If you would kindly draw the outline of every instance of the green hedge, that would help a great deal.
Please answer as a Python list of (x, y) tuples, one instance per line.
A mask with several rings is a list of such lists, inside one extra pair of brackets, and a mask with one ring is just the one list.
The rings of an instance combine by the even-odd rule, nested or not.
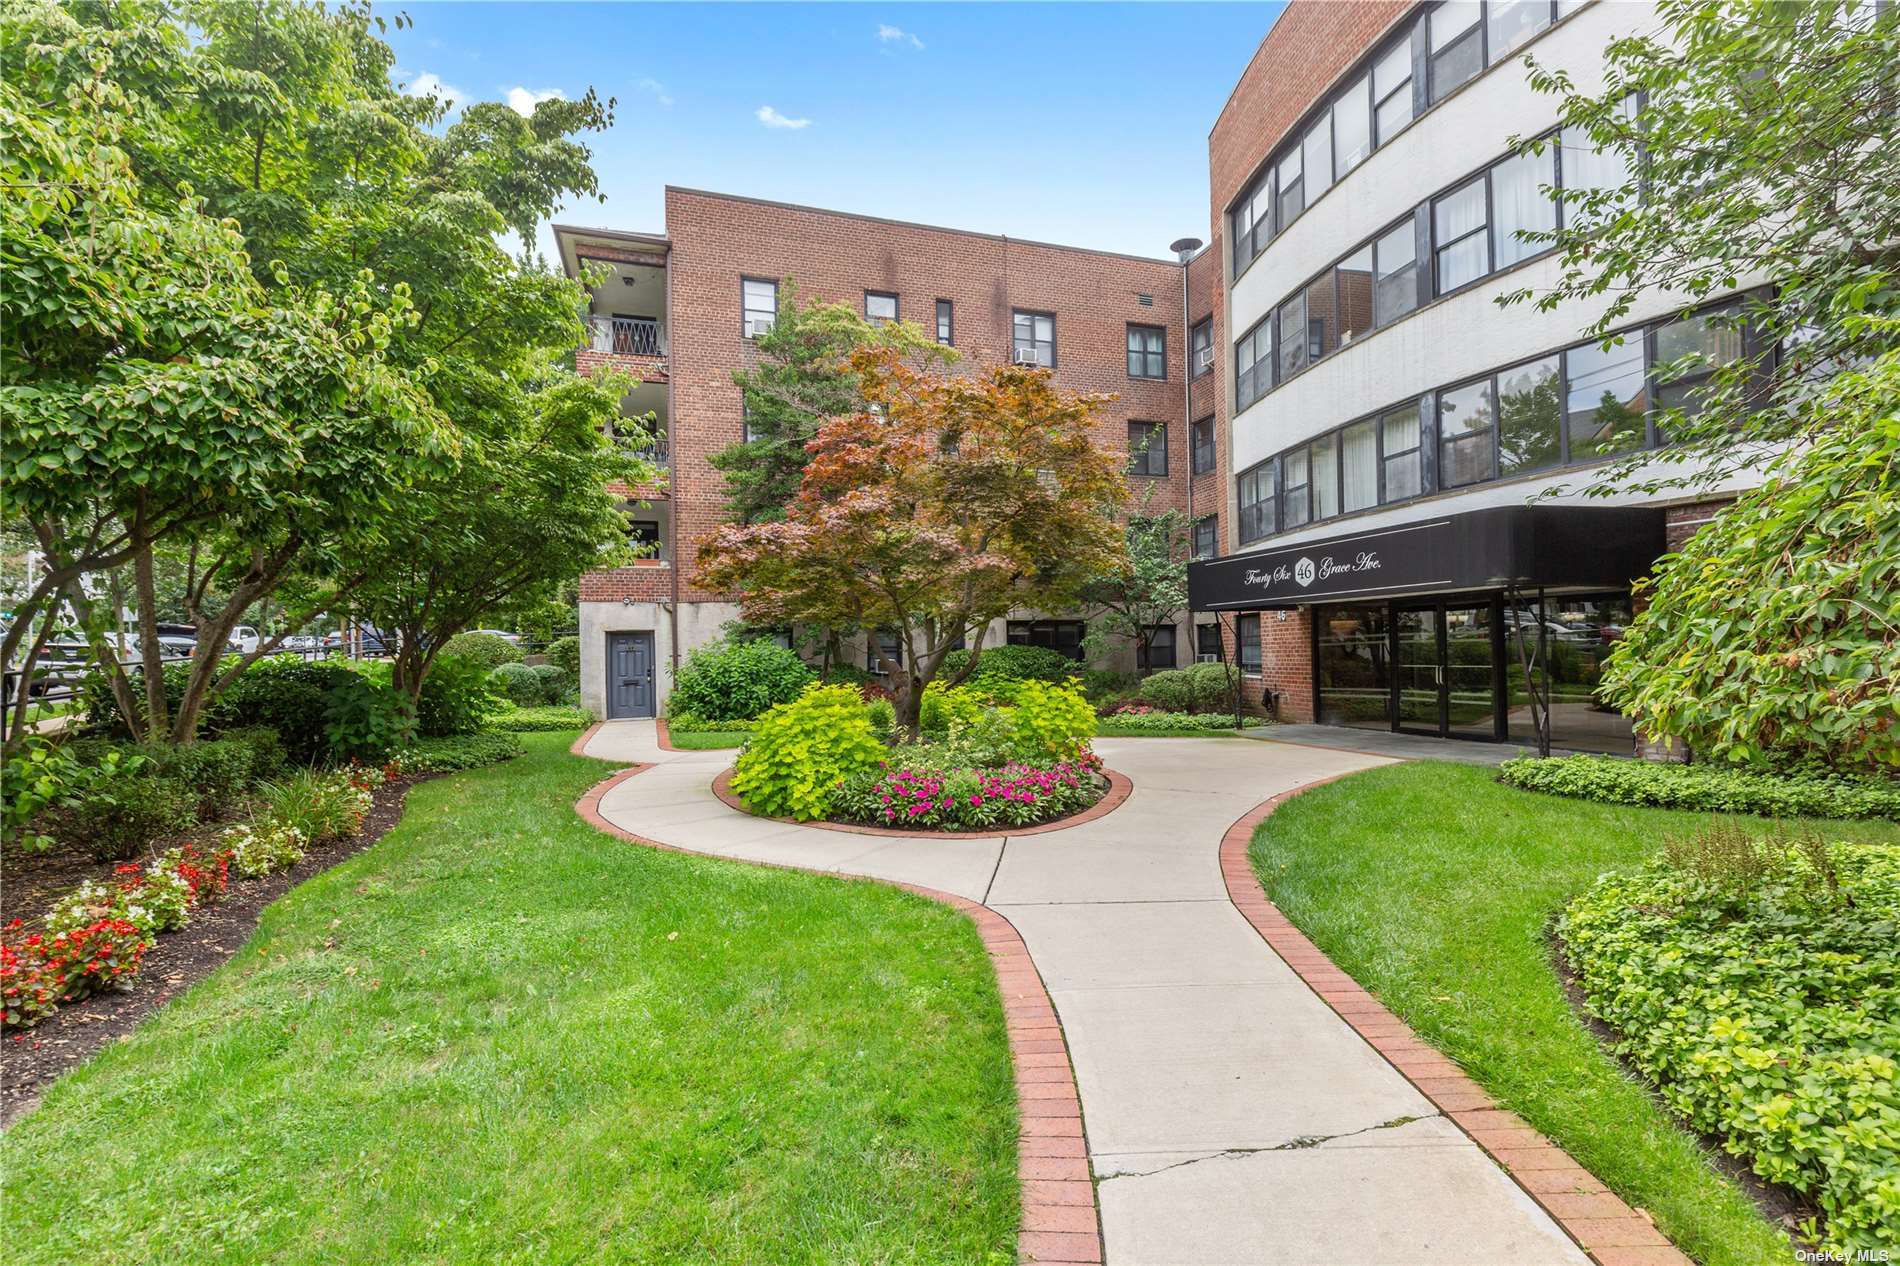
[(1708, 812), (1731, 812), (1773, 817), (1884, 818), (1900, 820), (1900, 785), (1893, 781), (1812, 776), (1781, 776), (1746, 772), (1708, 765), (1687, 765), (1590, 756), (1542, 758), (1528, 757), (1507, 761), (1499, 768), (1502, 782), (1523, 789), (1605, 802)]
[(583, 708), (555, 706), (518, 708), (490, 718), (484, 727), (490, 730), (510, 733), (547, 732), (584, 729), (593, 723), (593, 715)]
[(717, 641), (691, 652), (678, 672), (667, 706), (669, 718), (689, 714), (714, 720), (745, 720), (760, 716), (773, 707), (795, 701), (817, 675), (792, 651), (765, 640)]
[(1894, 1056), (1900, 1045), (1900, 847), (1749, 840), (1738, 832), (1714, 830), (1697, 841), (1671, 842), (1671, 857), (1633, 874), (1606, 874), (1564, 911), (1557, 928), (1590, 1010), (1620, 1034), (1615, 1047), (1648, 1076), (1666, 1102), (1699, 1130), (1717, 1135), (1761, 1177), (1812, 1196), (1828, 1216), (1825, 1228), (1807, 1227), (1808, 1235), (1849, 1261), (1855, 1251), (1900, 1244), (1900, 1082)]
[(1116, 732), (1170, 734), (1205, 732), (1232, 732), (1236, 727), (1233, 713), (1121, 713), (1100, 718), (1100, 732), (1113, 736)]
[[(1017, 680), (1032, 679), (1054, 683), (1061, 682), (1082, 671), (1081, 665), (1053, 649), (1023, 645), (1005, 644), (984, 649), (978, 661), (976, 676)], [(946, 656), (939, 675), (945, 679), (951, 678), (968, 663), (970, 651), (951, 651)]]

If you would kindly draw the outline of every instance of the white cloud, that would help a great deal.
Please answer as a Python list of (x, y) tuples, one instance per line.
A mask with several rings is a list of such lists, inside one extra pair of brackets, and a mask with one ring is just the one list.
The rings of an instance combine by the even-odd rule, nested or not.
[[(434, 96), (445, 101), (452, 112), (456, 110), (470, 98), (468, 93), (443, 81), (439, 76), (433, 73), (422, 73), (405, 83), (401, 90), (407, 96)], [(405, 73), (397, 69), (396, 74)]]
[(898, 27), (887, 24), (879, 24), (877, 30), (879, 41), (888, 44), (893, 43), (906, 44), (921, 51), (925, 46), (917, 36)]
[(806, 128), (812, 121), (808, 118), (789, 118), (781, 114), (772, 105), (763, 105), (755, 112), (758, 119), (764, 126), (774, 129), (787, 129), (796, 130)]
[(524, 115), (531, 115), (538, 104), (543, 101), (553, 99), (565, 99), (564, 93), (559, 89), (531, 90), (522, 86), (515, 86), (506, 90), (506, 100), (508, 105), (518, 113)]
[(664, 108), (670, 108), (674, 103), (674, 99), (668, 92), (664, 85), (655, 79), (648, 77), (636, 81), (635, 87), (651, 95), (657, 104)]

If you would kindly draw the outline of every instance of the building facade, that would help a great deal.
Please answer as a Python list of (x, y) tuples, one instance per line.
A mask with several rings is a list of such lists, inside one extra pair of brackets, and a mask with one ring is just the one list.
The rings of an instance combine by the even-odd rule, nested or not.
[[(1693, 382), (1658, 383), (1655, 369), (1695, 350), (1714, 360), (1739, 353), (1742, 335), (1662, 292), (1640, 297), (1618, 345), (1606, 350), (1580, 333), (1600, 314), (1589, 304), (1499, 306), (1502, 294), (1551, 288), (1560, 273), (1555, 253), (1517, 234), (1555, 229), (1566, 210), (1563, 190), (1625, 183), (1621, 165), (1560, 125), (1556, 97), (1532, 91), (1524, 56), (1567, 72), (1582, 92), (1601, 89), (1605, 45), (1656, 22), (1651, 5), (1553, 0), (1427, 4), (1374, 0), (1353, 4), (1292, 4), (1263, 42), (1209, 135), (1212, 228), (1226, 292), (1217, 312), (1225, 481), (1220, 557), (1192, 567), (1197, 622), (1219, 622), (1248, 672), (1249, 703), (1287, 719), (1500, 741), (1533, 743), (1546, 692), (1550, 741), (1559, 748), (1629, 752), (1632, 723), (1594, 700), (1599, 665), (1633, 613), (1630, 584), (1736, 490), (1727, 486), (1680, 501), (1632, 493), (1582, 496), (1604, 463), (1662, 445), (1654, 410), (1693, 401)], [(1512, 138), (1547, 137), (1542, 154), (1519, 156)]]
[[(658, 489), (625, 489), (635, 533), (656, 547), (635, 566), (585, 575), (580, 586), (583, 703), (602, 716), (651, 715), (664, 704), (674, 672), (691, 649), (717, 639), (740, 611), (732, 595), (704, 590), (692, 583), (698, 545), (725, 517), (724, 479), (709, 459), (744, 436), (743, 395), (732, 374), (756, 364), (755, 337), (774, 321), (781, 288), (795, 283), (801, 301), (847, 302), (873, 320), (906, 319), (960, 352), (956, 373), (1012, 360), (1045, 365), (1067, 390), (1112, 394), (1096, 437), (1105, 449), (1142, 454), (1130, 467), (1138, 506), (1219, 515), (1219, 481), (1211, 458), (1215, 389), (1212, 267), (1088, 250), (669, 187), (664, 234), (639, 234), (556, 226), (557, 245), (569, 276), (597, 264), (609, 273), (590, 293), (591, 344), (576, 356), (581, 370), (614, 365), (642, 379), (622, 407), (627, 416), (655, 414), (667, 485)], [(1023, 611), (990, 626), (981, 641), (1045, 645), (1079, 656), (1088, 613)], [(1152, 668), (1192, 662), (1185, 618), (1156, 639)], [(1189, 365), (1188, 326), (1197, 323), (1202, 335), (1199, 369)], [(1186, 414), (1190, 398), (1203, 424), (1197, 459)], [(872, 665), (863, 640), (846, 647), (859, 664)], [(1216, 524), (1209, 520), (1201, 536), (1217, 539)], [(1131, 648), (1120, 666), (1134, 668)]]
[[(873, 319), (909, 319), (959, 349), (967, 367), (1014, 359), (1046, 364), (1065, 388), (1114, 393), (1098, 439), (1113, 450), (1153, 436), (1133, 474), (1138, 499), (1191, 518), (1193, 609), (1158, 642), (1154, 667), (1238, 658), (1248, 708), (1284, 719), (1530, 743), (1542, 718), (1555, 747), (1627, 752), (1632, 724), (1593, 698), (1600, 663), (1633, 613), (1631, 584), (1739, 489), (1723, 485), (1693, 498), (1582, 494), (1603, 464), (1662, 446), (1654, 411), (1693, 400), (1693, 382), (1658, 383), (1656, 368), (1694, 350), (1714, 359), (1741, 351), (1740, 334), (1666, 294), (1643, 295), (1611, 349), (1581, 337), (1598, 312), (1585, 304), (1499, 306), (1500, 295), (1555, 282), (1558, 258), (1517, 235), (1562, 224), (1566, 191), (1625, 182), (1620, 165), (1559, 125), (1556, 97), (1532, 91), (1524, 56), (1565, 71), (1583, 92), (1601, 87), (1606, 44), (1656, 22), (1652, 5), (1571, 0), (1361, 0), (1289, 5), (1262, 42), (1208, 135), (1211, 246), (1181, 264), (669, 187), (662, 234), (556, 228), (564, 267), (605, 264), (612, 275), (590, 295), (594, 336), (580, 366), (619, 365), (642, 377), (625, 410), (659, 417), (668, 487), (626, 490), (636, 531), (657, 547), (640, 565), (586, 576), (581, 584), (583, 702), (602, 715), (653, 715), (683, 657), (739, 615), (732, 597), (692, 585), (696, 547), (723, 517), (723, 481), (708, 459), (744, 434), (737, 370), (749, 367), (787, 278), (808, 298), (848, 302)], [(1078, 651), (1086, 615), (1019, 611), (983, 636)], [(1512, 138), (1545, 137), (1542, 154), (1518, 155)]]

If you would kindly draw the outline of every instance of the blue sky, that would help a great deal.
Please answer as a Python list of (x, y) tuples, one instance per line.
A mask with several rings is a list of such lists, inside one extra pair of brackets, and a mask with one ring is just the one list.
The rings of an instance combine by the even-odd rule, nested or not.
[(1208, 235), (1206, 135), (1235, 81), (1283, 4), (770, 4), (468, 3), (407, 0), (413, 29), (388, 32), (402, 79), (468, 98), (528, 100), (549, 91), (575, 96), (590, 86), (619, 100), (614, 129), (591, 140), (606, 203), (569, 207), (562, 220), (637, 231), (663, 228), (663, 188), (668, 183), (1158, 257), (1175, 237)]

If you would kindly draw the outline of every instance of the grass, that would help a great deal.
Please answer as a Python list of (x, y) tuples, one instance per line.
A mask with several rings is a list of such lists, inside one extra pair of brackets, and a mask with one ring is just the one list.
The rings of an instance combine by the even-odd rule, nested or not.
[[(1694, 1140), (1628, 1076), (1575, 1017), (1552, 966), (1546, 931), (1552, 915), (1603, 871), (1637, 863), (1659, 848), (1665, 834), (1691, 832), (1708, 820), (1704, 815), (1547, 797), (1499, 785), (1489, 769), (1421, 761), (1368, 771), (1298, 796), (1260, 825), (1252, 842), (1252, 859), (1273, 901), (1335, 961), (1505, 1104), (1552, 1138), (1632, 1205), (1648, 1209), (1679, 1247), (1705, 1266), (1746, 1266), (1790, 1258), (1790, 1241), (1761, 1215), (1744, 1192), (1710, 1165)], [(1870, 822), (1802, 823), (1837, 839), (1897, 840), (1900, 826)]]
[(683, 732), (669, 728), (668, 737), (674, 747), (681, 750), (701, 750), (738, 749), (751, 737), (749, 733), (729, 731)]
[(570, 806), (608, 767), (565, 753), (572, 734), (527, 734), (524, 758), (417, 786), (402, 824), (376, 846), (281, 898), (236, 958), (138, 1031), (62, 1081), (0, 1140), (7, 1194), (0, 1232), (11, 1262), (434, 1262), (959, 1263), (1013, 1260), (1017, 1210), (1014, 1090), (1001, 1005), (986, 954), (971, 923), (931, 901), (886, 887), (661, 852), (613, 839), (579, 820)]

